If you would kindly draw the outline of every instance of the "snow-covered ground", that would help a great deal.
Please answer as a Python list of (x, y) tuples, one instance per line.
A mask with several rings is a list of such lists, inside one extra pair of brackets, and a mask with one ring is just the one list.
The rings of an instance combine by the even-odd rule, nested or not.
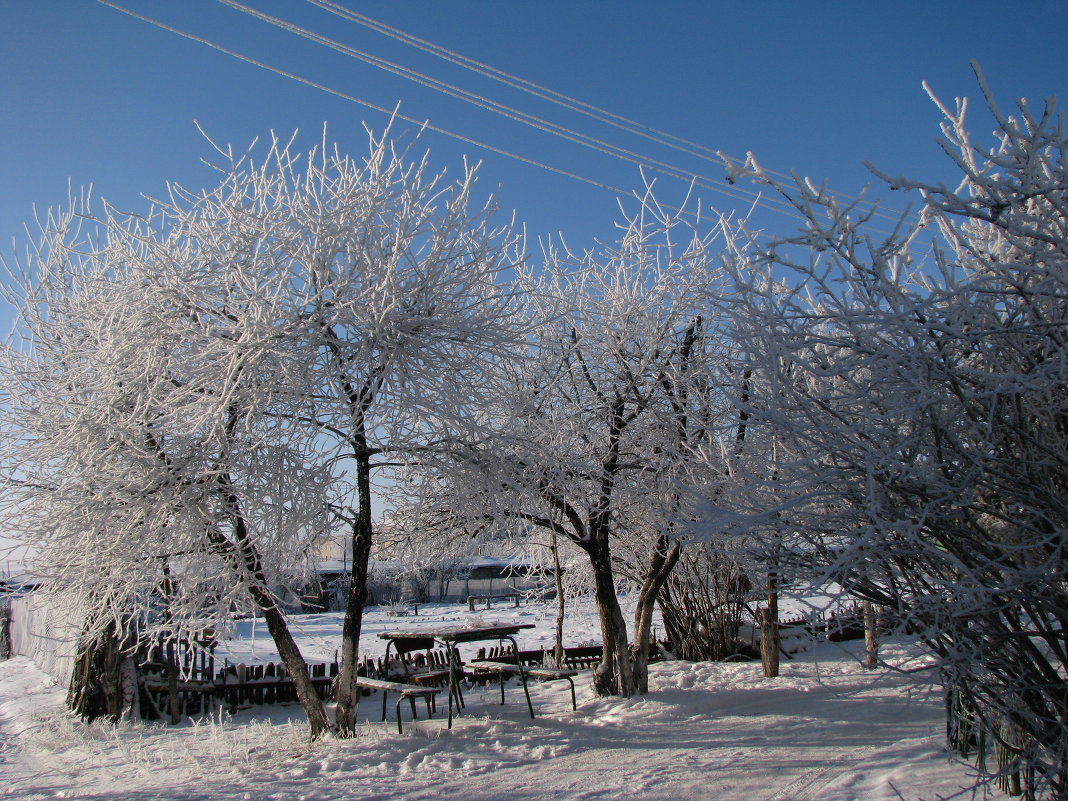
[[(410, 725), (398, 736), (393, 722), (378, 723), (378, 698), (366, 699), (362, 711), (366, 721), (356, 740), (308, 742), (299, 707), (265, 707), (169, 727), (162, 725), (86, 726), (63, 711), (63, 690), (21, 656), (0, 664), (0, 796), (15, 799), (92, 798), (123, 800), (184, 799), (427, 801), (445, 798), (494, 801), (643, 798), (648, 800), (741, 799), (748, 801), (821, 801), (970, 798), (973, 769), (944, 752), (941, 699), (913, 646), (892, 641), (883, 654), (897, 668), (868, 672), (859, 665), (859, 643), (820, 644), (785, 664), (780, 679), (764, 680), (756, 663), (689, 663), (670, 661), (652, 665), (650, 695), (631, 699), (598, 699), (589, 687), (588, 674), (579, 677), (579, 710), (572, 711), (566, 682), (532, 686), (537, 719), (528, 718), (520, 689), (512, 688), (503, 707), (492, 688), (467, 692), (468, 708), (450, 732), (441, 718)], [(469, 617), (458, 607), (425, 607), (418, 617), (394, 618), (373, 611), (368, 617), (366, 646), (381, 650), (378, 631)], [(519, 646), (530, 647), (551, 641), (552, 608), (534, 606), (477, 613), (484, 620), (514, 620), (537, 624)], [(337, 617), (299, 617), (302, 645), (312, 659), (333, 656)], [(225, 646), (231, 662), (270, 658), (273, 652), (262, 630), (252, 642), (250, 623), (238, 632), (248, 636)], [(569, 621), (569, 645), (597, 635), (589, 609), (577, 608)]]
[[(436, 626), (456, 627), (469, 624), (495, 622), (533, 624), (534, 628), (520, 632), (516, 639), (521, 650), (552, 649), (556, 610), (553, 603), (525, 602), (518, 609), (507, 602), (498, 602), (497, 606), (472, 612), (463, 604), (432, 603), (419, 605), (417, 614), (390, 616), (387, 607), (369, 607), (365, 612), (360, 645), (360, 655), (378, 657), (384, 654), (387, 642), (378, 635), (384, 632)], [(339, 647), (343, 613), (331, 613), (290, 616), (290, 624), (307, 662), (332, 662)], [(238, 622), (232, 639), (222, 642), (216, 650), (216, 660), (248, 664), (279, 660), (263, 620), (244, 620)], [(565, 644), (569, 646), (600, 644), (601, 638), (594, 605), (590, 599), (579, 599), (569, 604), (566, 625)], [(476, 645), (461, 649), (466, 654), (478, 649)], [(624, 597), (624, 609), (631, 612)]]

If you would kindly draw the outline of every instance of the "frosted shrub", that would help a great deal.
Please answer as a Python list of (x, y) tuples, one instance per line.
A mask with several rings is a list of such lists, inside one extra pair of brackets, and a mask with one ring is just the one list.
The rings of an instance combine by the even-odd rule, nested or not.
[(892, 187), (919, 192), (924, 204), (922, 223), (940, 234), (940, 245), (930, 260), (919, 260), (915, 241), (924, 229), (905, 217), (885, 239), (869, 233), (874, 212), (857, 203), (845, 207), (812, 183), (779, 184), (751, 160), (733, 171), (775, 186), (807, 217), (806, 227), (796, 238), (768, 243), (754, 239), (732, 259), (738, 289), (737, 336), (750, 346), (751, 367), (764, 389), (746, 404), (754, 423), (782, 442), (773, 480), (753, 483), (735, 500), (749, 531), (801, 535), (795, 554), (861, 597), (880, 605), (939, 655), (955, 746), (997, 752), (996, 769), (1008, 787), (1033, 796), (1068, 797), (1068, 582), (1068, 141), (1052, 100), (1041, 114), (1021, 100), (1016, 119), (1002, 114), (982, 84), (998, 127), (992, 149), (973, 142), (965, 127), (966, 102), (944, 107), (943, 147), (963, 173), (958, 191), (893, 177)]

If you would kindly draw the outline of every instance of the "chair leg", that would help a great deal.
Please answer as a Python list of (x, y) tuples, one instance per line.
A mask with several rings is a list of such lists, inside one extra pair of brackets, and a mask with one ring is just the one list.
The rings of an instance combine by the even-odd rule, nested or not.
[(521, 671), (520, 676), (522, 683), (527, 704), (531, 719), (535, 718), (534, 712), (528, 689), (526, 674), (525, 672)]

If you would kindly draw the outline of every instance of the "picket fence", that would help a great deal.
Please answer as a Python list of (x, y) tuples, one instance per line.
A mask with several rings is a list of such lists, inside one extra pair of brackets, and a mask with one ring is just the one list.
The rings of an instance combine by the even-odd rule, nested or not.
[[(151, 718), (174, 712), (191, 715), (221, 706), (230, 710), (254, 705), (295, 703), (297, 699), (292, 681), (282, 663), (215, 665), (213, 636), (209, 633), (193, 641), (160, 641), (145, 649), (139, 660), (143, 686), (141, 715)], [(36, 592), (8, 598), (8, 626), (12, 655), (26, 655), (61, 686), (70, 686), (83, 615), (70, 598), (57, 593)], [(781, 622), (784, 635), (792, 629), (835, 640), (863, 636), (862, 616), (858, 610), (850, 610), (838, 616), (819, 620), (801, 618)], [(329, 700), (339, 668), (335, 662), (308, 664), (314, 687), (324, 701)], [(576, 669), (590, 669), (602, 660), (601, 645), (565, 648), (565, 666)], [(365, 659), (358, 670), (363, 675), (394, 680), (404, 676), (404, 666), (398, 663), (385, 664), (382, 659)], [(444, 650), (415, 655), (414, 666), (445, 667), (448, 661)], [(539, 649), (518, 652), (518, 663), (530, 666), (549, 664), (550, 653)], [(480, 649), (476, 658), (511, 659), (511, 654), (496, 648)], [(656, 661), (670, 644), (662, 643), (651, 650), (650, 661)]]
[[(141, 714), (147, 719), (163, 718), (173, 709), (184, 715), (194, 715), (207, 712), (220, 707), (231, 711), (252, 706), (297, 703), (294, 685), (282, 663), (215, 665), (212, 645), (206, 640), (199, 642), (177, 641), (159, 642), (147, 651), (141, 665), (141, 674), (146, 693), (142, 700)], [(324, 702), (331, 698), (340, 665), (335, 661), (328, 663), (308, 663), (308, 669), (317, 692)], [(395, 658), (388, 663), (382, 658), (366, 658), (358, 668), (359, 675), (401, 681), (405, 676), (405, 666)], [(601, 660), (602, 646), (565, 648), (565, 666), (584, 670), (594, 666)], [(422, 667), (441, 668), (448, 666), (446, 651), (437, 649), (414, 655), (408, 668), (416, 671)], [(543, 665), (552, 657), (544, 650), (519, 651), (519, 664)], [(504, 653), (498, 648), (479, 649), (477, 657), (493, 659), (511, 658), (511, 652)]]

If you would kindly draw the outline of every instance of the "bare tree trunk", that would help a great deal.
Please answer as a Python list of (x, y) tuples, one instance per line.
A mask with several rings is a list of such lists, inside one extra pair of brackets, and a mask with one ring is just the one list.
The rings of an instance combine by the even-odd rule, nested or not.
[(770, 678), (779, 676), (781, 641), (778, 620), (778, 598), (777, 577), (774, 572), (769, 572), (767, 584), (768, 593), (766, 606), (757, 612), (757, 620), (761, 634), (760, 649), (764, 677)]
[(0, 660), (4, 660), (9, 659), (12, 655), (12, 650), (10, 629), (11, 623), (11, 608), (6, 602), (0, 605)]
[(367, 596), (368, 572), (372, 538), (369, 510), (364, 521), (362, 512), (353, 527), (352, 543), (353, 547), (352, 575), (343, 624), (339, 671), (336, 683), (336, 709), (335, 718), (338, 734), (346, 737), (355, 735), (359, 691), (356, 684), (363, 611)]
[(879, 638), (880, 633), (878, 616), (874, 604), (869, 600), (864, 600), (863, 604), (864, 616), (866, 654), (865, 667), (869, 669), (876, 669), (878, 662)]
[(566, 600), (564, 596), (564, 590), (556, 531), (551, 531), (550, 549), (553, 561), (554, 577), (554, 582), (556, 593), (556, 612), (554, 642), (554, 663), (557, 668), (562, 668), (564, 664), (564, 653), (563, 636)]
[[(159, 642), (167, 673), (167, 703), (170, 725), (177, 725), (181, 719), (181, 708), (178, 687), (178, 679), (179, 667), (174, 654), (174, 643), (173, 637), (163, 642)], [(168, 622), (172, 622), (171, 602), (174, 592), (174, 582), (170, 565), (169, 559), (164, 559), (162, 566), (163, 578), (161, 582), (160, 592), (164, 600), (163, 618)], [(176, 632), (172, 628), (172, 635)]]
[(262, 612), (269, 631), (288, 674), (293, 683), (298, 700), (307, 715), (312, 740), (317, 738), (331, 728), (322, 702), (313, 684), (306, 664), (297, 644), (288, 628), (284, 615), (278, 607), (273, 596), (261, 586), (253, 585), (252, 590), (253, 597)]
[(355, 734), (359, 692), (356, 686), (359, 642), (362, 629), (362, 616), (367, 594), (367, 582), (373, 535), (373, 525), (371, 517), (371, 460), (361, 416), (357, 425), (353, 442), (355, 455), (358, 504), (357, 514), (352, 524), (352, 575), (342, 634), (342, 645), (337, 683), (335, 723), (340, 736), (351, 736)]
[(161, 644), (163, 658), (167, 673), (167, 696), (169, 720), (172, 725), (177, 725), (181, 720), (181, 708), (178, 685), (180, 668), (174, 652), (175, 648), (173, 640)]
[(642, 694), (648, 693), (648, 669), (651, 640), (652, 619), (656, 601), (661, 590), (678, 561), (681, 553), (681, 546), (677, 541), (669, 546), (667, 537), (661, 533), (657, 539), (650, 565), (643, 582), (635, 612), (634, 643), (632, 647), (632, 668), (637, 691)]
[(590, 556), (595, 587), (595, 597), (602, 629), (603, 659), (594, 671), (593, 680), (595, 690), (600, 696), (618, 695), (629, 697), (635, 694), (634, 676), (625, 620), (619, 605), (610, 555), (606, 546), (599, 546), (595, 544), (587, 549)]
[(76, 658), (67, 700), (70, 710), (89, 721), (103, 718), (115, 722), (134, 714), (133, 707), (137, 698), (137, 674), (131, 655), (132, 645), (129, 634), (119, 631), (118, 624), (113, 621), (108, 623), (104, 630), (91, 638), (84, 636)]
[(233, 537), (232, 541), (218, 532), (208, 534), (216, 544), (240, 563), (249, 578), (249, 593), (262, 613), (282, 662), (292, 682), (298, 699), (308, 718), (311, 738), (316, 739), (330, 728), (323, 704), (312, 682), (307, 666), (274, 595), (269, 589), (257, 548), (249, 534), (239, 501), (228, 474), (222, 473), (218, 479), (229, 513)]

